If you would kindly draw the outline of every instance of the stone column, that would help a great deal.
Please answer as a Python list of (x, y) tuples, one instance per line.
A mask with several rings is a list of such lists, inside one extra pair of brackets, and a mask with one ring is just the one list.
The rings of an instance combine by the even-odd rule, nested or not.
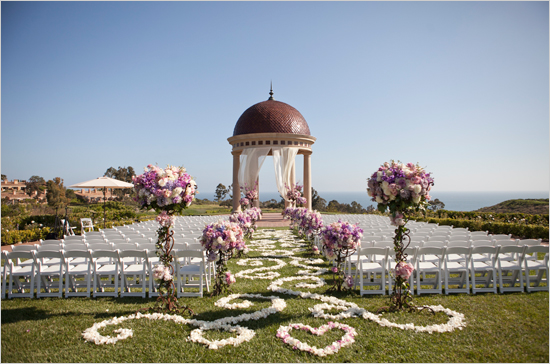
[(254, 202), (254, 207), (255, 207), (259, 208), (260, 206), (260, 197), (259, 180), (259, 175), (256, 181), (257, 183), (257, 187), (258, 197)]
[[(294, 159), (290, 173), (290, 186), (289, 186), (291, 189), (294, 188), (294, 187), (296, 183), (296, 167), (295, 163), (296, 163), (295, 159)], [(296, 203), (296, 202), (289, 204), (293, 207), (298, 207)]]
[(312, 190), (311, 173), (311, 157), (312, 151), (304, 151), (304, 192), (303, 194), (307, 201), (306, 207), (310, 210), (312, 209), (312, 200), (311, 202), (312, 195), (311, 188)]
[(232, 152), (233, 156), (233, 183), (232, 187), (233, 197), (233, 212), (241, 212), (240, 202), (239, 204), (240, 196), (240, 188), (238, 179), (238, 175), (240, 164), (240, 156), (241, 152), (240, 151), (236, 152)]

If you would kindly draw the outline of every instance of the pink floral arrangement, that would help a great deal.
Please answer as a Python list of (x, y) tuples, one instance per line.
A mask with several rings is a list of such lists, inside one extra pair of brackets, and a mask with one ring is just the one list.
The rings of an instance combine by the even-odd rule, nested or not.
[(289, 187), (285, 182), (286, 195), (286, 199), (291, 201), (296, 202), (297, 205), (304, 205), (307, 203), (307, 199), (306, 199), (302, 196), (302, 192), (303, 186), (296, 183), (293, 187)]
[(240, 201), (241, 208), (245, 209), (249, 206), (250, 202), (250, 200), (248, 198), (244, 197), (245, 198), (241, 198)]
[(159, 264), (154, 267), (153, 271), (153, 275), (154, 279), (164, 281), (169, 281), (173, 279), (169, 267), (164, 266), (163, 264)]
[(262, 215), (262, 212), (260, 208), (256, 207), (251, 207), (245, 211), (250, 217), (254, 222), (260, 220)]
[(395, 277), (396, 276), (398, 276), (403, 278), (404, 280), (408, 280), (414, 270), (414, 268), (412, 264), (401, 261), (396, 266), (394, 270)]
[(251, 202), (258, 199), (258, 193), (257, 189), (258, 185), (257, 180), (254, 186), (255, 187), (249, 188), (245, 183), (245, 186), (241, 188), (246, 199), (250, 200)]
[(158, 216), (157, 214), (156, 221), (163, 227), (168, 228), (174, 225), (175, 221), (175, 218), (171, 215), (166, 212), (167, 211), (162, 211)]
[(246, 246), (244, 241), (244, 237), (242, 229), (237, 223), (221, 220), (217, 222), (207, 225), (203, 231), (203, 234), (200, 239), (201, 244), (207, 253), (220, 251), (225, 253), (235, 250), (239, 251), (244, 249)]
[(348, 222), (342, 222), (340, 219), (339, 221), (323, 227), (321, 230), (321, 236), (324, 249), (328, 251), (333, 251), (345, 249), (353, 250), (357, 248), (363, 235), (363, 230), (356, 225), (353, 225)]
[(301, 220), (299, 224), (300, 231), (307, 236), (318, 232), (323, 227), (323, 223), (322, 216), (318, 211), (311, 211), (307, 210), (305, 214), (301, 216)]
[(434, 183), (430, 173), (426, 173), (423, 168), (412, 163), (403, 164), (392, 160), (391, 163), (385, 162), (368, 180), (368, 185), (367, 192), (374, 202), (378, 202), (378, 210), (384, 213), (388, 207), (392, 214), (391, 219), (392, 224), (398, 226), (403, 226), (406, 222), (402, 213), (410, 209), (423, 209), (428, 205), (427, 201), (431, 199), (429, 192)]
[(132, 177), (136, 194), (134, 200), (141, 204), (141, 208), (152, 208), (158, 211), (162, 210), (180, 212), (185, 208), (191, 204), (195, 197), (196, 189), (196, 183), (183, 167), (169, 166), (164, 169), (157, 166), (148, 165), (142, 175)]
[(225, 278), (227, 285), (232, 285), (230, 284), (236, 283), (236, 280), (233, 274), (229, 271), (228, 271), (224, 274), (226, 275)]
[(254, 232), (255, 225), (254, 224), (255, 221), (250, 217), (252, 216), (246, 212), (250, 210), (245, 210), (247, 211), (234, 213), (229, 217), (229, 221), (233, 223), (237, 223), (243, 231), (244, 235), (250, 238)]
[(353, 276), (349, 275), (346, 275), (344, 279), (344, 283), (343, 284), (344, 288), (348, 289), (352, 289), (354, 286), (354, 281)]
[(226, 265), (226, 261), (230, 259), (236, 251), (238, 252), (245, 251), (247, 248), (245, 244), (243, 231), (237, 223), (221, 220), (217, 222), (207, 225), (203, 231), (200, 241), (207, 254), (209, 261), (216, 261), (216, 273), (213, 294), (218, 295), (223, 292), (230, 291), (229, 285), (234, 283), (235, 279), (227, 269)]

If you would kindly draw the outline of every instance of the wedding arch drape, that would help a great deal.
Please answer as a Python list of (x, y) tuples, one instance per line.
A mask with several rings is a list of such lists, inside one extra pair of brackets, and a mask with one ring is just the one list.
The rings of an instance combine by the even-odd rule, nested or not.
[(258, 178), (260, 169), (268, 154), (271, 149), (270, 147), (263, 147), (261, 148), (245, 148), (242, 152), (240, 159), (240, 163), (238, 177), (239, 186), (242, 187), (246, 186), (252, 188)]
[(285, 183), (290, 187), (293, 181), (290, 180), (291, 176), (291, 172), (294, 167), (295, 163), (295, 158), (298, 152), (298, 148), (293, 148), (274, 147), (272, 150), (273, 157), (275, 170), (275, 174), (277, 187), (280, 194), (286, 201), (290, 201), (286, 197), (286, 190)]
[(292, 186), (291, 173), (295, 164), (295, 158), (298, 152), (298, 148), (280, 147), (263, 147), (261, 148), (247, 148), (243, 149), (240, 159), (240, 163), (238, 175), (239, 186), (253, 187), (259, 175), (259, 172), (269, 152), (272, 151), (275, 171), (275, 175), (277, 188), (281, 196), (287, 201), (286, 196), (287, 191), (285, 185)]

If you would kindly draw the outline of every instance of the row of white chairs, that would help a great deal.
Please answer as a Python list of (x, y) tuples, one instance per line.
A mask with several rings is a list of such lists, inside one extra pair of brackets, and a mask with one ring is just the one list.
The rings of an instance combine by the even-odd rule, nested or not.
[[(159, 260), (154, 250), (136, 248), (124, 250), (115, 249), (111, 246), (104, 249), (54, 250), (29, 250), (17, 249), (11, 252), (2, 252), (2, 260), (4, 260), (2, 280), (2, 298), (23, 297), (62, 297), (65, 291), (65, 297), (76, 296), (130, 296), (153, 297), (158, 295), (157, 286), (153, 278), (153, 271)], [(178, 297), (185, 296), (203, 296), (203, 285), (209, 292), (214, 266), (206, 263), (205, 255), (200, 244), (188, 244), (179, 246), (172, 251), (174, 258), (173, 266)]]
[[(528, 292), (548, 289), (549, 249), (547, 245), (518, 245), (499, 246), (451, 247), (417, 247), (407, 248), (405, 252), (408, 256), (407, 261), (413, 265), (415, 269), (409, 280), (412, 294), (433, 293), (457, 293), (469, 293), (488, 292), (497, 293), (497, 288), (501, 293), (511, 291)], [(391, 294), (393, 289), (392, 274), (389, 273), (395, 268), (395, 251), (388, 246), (381, 247), (372, 246), (359, 248), (356, 260), (348, 261), (348, 274), (354, 275), (361, 294)], [(542, 260), (536, 255), (543, 253)], [(379, 289), (369, 289), (373, 286)]]

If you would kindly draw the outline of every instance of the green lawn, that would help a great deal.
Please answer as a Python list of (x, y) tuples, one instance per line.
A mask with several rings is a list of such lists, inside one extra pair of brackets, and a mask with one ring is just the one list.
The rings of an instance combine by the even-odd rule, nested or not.
[[(313, 317), (308, 309), (321, 302), (267, 291), (270, 280), (237, 278), (237, 283), (232, 286), (234, 293), (258, 293), (266, 296), (277, 295), (284, 299), (287, 305), (284, 310), (257, 321), (243, 321), (238, 324), (255, 331), (255, 337), (237, 347), (229, 345), (217, 350), (211, 350), (201, 344), (185, 341), (195, 326), (181, 325), (168, 321), (132, 320), (115, 327), (109, 326), (99, 332), (103, 335), (117, 336), (112, 332), (120, 327), (133, 329), (134, 336), (113, 345), (96, 345), (83, 339), (81, 333), (95, 323), (118, 316), (129, 315), (141, 308), (152, 306), (155, 299), (125, 298), (15, 299), (2, 301), (1, 331), (1, 348), (2, 362), (549, 362), (549, 305), (547, 292), (505, 294), (449, 295), (427, 295), (414, 298), (418, 305), (440, 305), (464, 314), (467, 326), (463, 329), (441, 334), (429, 334), (384, 327), (362, 318), (350, 318), (337, 321), (353, 327), (357, 331), (356, 342), (327, 357), (319, 357), (294, 349), (276, 337), (278, 326), (293, 323), (301, 323), (317, 327), (329, 321)], [(180, 299), (192, 307), (197, 314), (195, 318), (210, 321), (225, 317), (254, 312), (270, 306), (270, 301), (252, 299), (254, 306), (244, 309), (230, 310), (213, 305), (221, 297), (192, 298)], [(388, 320), (399, 323), (413, 323), (419, 325), (439, 324), (447, 322), (447, 316), (441, 313), (435, 314), (384, 314)], [(356, 293), (334, 295), (353, 303), (372, 312), (387, 304), (387, 296), (360, 296)], [(291, 336), (318, 347), (323, 347), (340, 338), (344, 333), (334, 329), (319, 337), (294, 329)], [(284, 288), (327, 295), (328, 285), (317, 288), (294, 288), (295, 282), (286, 282)], [(289, 264), (278, 270), (282, 277), (295, 276), (300, 269)], [(234, 334), (218, 331), (206, 331), (205, 338), (212, 339), (231, 338)], [(232, 273), (257, 267), (237, 265), (234, 259), (228, 263)], [(321, 276), (330, 285), (332, 276), (326, 273)], [(259, 251), (251, 251), (248, 257), (260, 257)], [(318, 266), (328, 268), (328, 262)], [(296, 253), (297, 257), (306, 257), (301, 253)], [(276, 249), (284, 249), (277, 243)], [(287, 264), (290, 258), (282, 258)], [(276, 264), (270, 261), (267, 266)]]

